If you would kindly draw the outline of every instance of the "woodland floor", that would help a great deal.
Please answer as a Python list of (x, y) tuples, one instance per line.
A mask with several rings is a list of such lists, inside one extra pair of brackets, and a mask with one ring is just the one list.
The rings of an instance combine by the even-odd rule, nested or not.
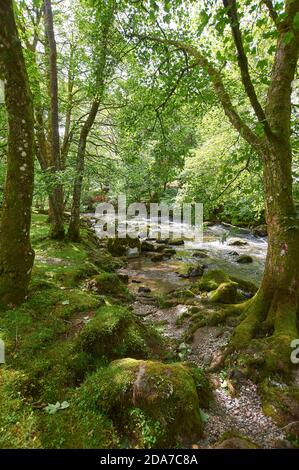
[[(185, 338), (195, 319), (190, 312), (195, 305), (187, 301), (170, 305), (152, 289), (148, 294), (136, 293), (137, 286), (147, 286), (129, 275), (128, 288), (119, 287), (122, 292), (97, 293), (90, 289), (90, 280), (99, 273), (127, 273), (126, 260), (122, 258), (113, 258), (104, 247), (96, 244), (90, 229), (84, 228), (82, 242), (78, 244), (54, 242), (47, 238), (49, 228), (45, 215), (33, 214), (32, 239), (36, 258), (29, 298), (23, 306), (6, 310), (1, 314), (0, 331), (6, 346), (6, 364), (0, 366), (0, 419), (1, 423), (0, 448), (103, 448), (130, 447), (126, 435), (120, 435), (109, 415), (97, 413), (91, 408), (86, 411), (86, 403), (80, 397), (80, 388), (90, 373), (100, 368), (108, 367), (110, 354), (107, 350), (105, 359), (94, 358), (91, 353), (82, 357), (76, 353), (76, 345), (81, 332), (95, 316), (98, 309), (125, 306), (132, 306), (135, 317), (143, 324), (162, 336), (167, 362), (190, 361), (204, 369), (210, 364), (212, 358), (227, 342), (233, 329), (233, 324), (206, 326), (195, 329), (190, 341)], [(299, 421), (299, 374), (295, 370), (293, 378), (286, 383), (282, 377), (274, 376), (255, 384), (243, 375), (232, 381), (234, 370), (226, 367), (216, 373), (210, 373), (209, 378), (213, 388), (213, 398), (208, 409), (203, 411), (204, 431), (203, 437), (191, 445), (196, 448), (223, 447), (260, 447), (265, 448), (298, 446), (298, 439), (293, 431), (289, 432), (290, 423)], [(206, 303), (196, 299), (196, 312), (207, 309)], [(156, 346), (150, 359), (160, 358), (160, 346)], [(209, 312), (218, 310), (220, 306), (209, 306)], [(145, 446), (152, 447), (151, 440), (145, 442)], [(56, 402), (64, 405), (54, 410)], [(127, 348), (119, 357), (126, 357)]]

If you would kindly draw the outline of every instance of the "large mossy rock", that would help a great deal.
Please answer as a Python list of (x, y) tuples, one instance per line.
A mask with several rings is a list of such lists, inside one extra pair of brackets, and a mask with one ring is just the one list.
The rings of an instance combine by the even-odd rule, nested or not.
[(90, 280), (86, 284), (87, 289), (102, 295), (112, 296), (116, 297), (125, 298), (129, 299), (131, 295), (128, 290), (121, 278), (115, 273), (110, 273), (104, 272), (99, 274)]
[(141, 243), (139, 238), (132, 238), (128, 237), (126, 238), (110, 238), (108, 241), (107, 248), (108, 246), (108, 251), (114, 256), (118, 257), (125, 256), (129, 255), (131, 249), (136, 249), (137, 255), (139, 255), (141, 251)]
[(198, 284), (199, 289), (205, 291), (212, 291), (217, 289), (220, 285), (220, 284), (230, 282), (230, 280), (226, 273), (221, 270), (215, 269), (217, 270), (212, 270), (205, 272), (202, 278)]
[(96, 314), (84, 327), (80, 332), (76, 340), (76, 350), (98, 358), (104, 357), (110, 359), (125, 357), (129, 355), (135, 358), (146, 358), (150, 355), (154, 357), (161, 357), (163, 354), (163, 341), (157, 332), (149, 326), (142, 324), (136, 317), (133, 312), (127, 308), (118, 305), (102, 306)]
[(231, 304), (235, 303), (237, 300), (237, 290), (238, 284), (235, 282), (230, 281), (232, 282), (225, 282), (220, 284), (217, 289), (209, 293), (209, 300), (212, 302), (216, 303)]
[(116, 427), (130, 443), (132, 447), (150, 448), (169, 447), (196, 442), (202, 435), (203, 426), (201, 408), (207, 406), (211, 396), (208, 382), (203, 372), (195, 367), (180, 363), (166, 364), (159, 362), (138, 360), (127, 358), (110, 363), (109, 367), (100, 369), (88, 378), (79, 391), (78, 399), (84, 402), (87, 410), (91, 408), (107, 415), (113, 422)]

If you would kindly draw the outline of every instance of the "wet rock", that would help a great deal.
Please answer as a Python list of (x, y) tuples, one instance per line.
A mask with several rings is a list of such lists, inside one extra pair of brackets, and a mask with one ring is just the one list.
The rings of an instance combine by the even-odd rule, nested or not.
[(244, 246), (248, 245), (248, 242), (240, 239), (235, 239), (228, 243), (229, 246)]
[(169, 244), (169, 240), (170, 242), (169, 238), (159, 238), (155, 240), (157, 242), (155, 243), (162, 244)]
[(244, 254), (244, 255), (239, 256), (236, 261), (237, 263), (242, 264), (246, 264), (251, 263), (253, 262), (253, 258), (251, 256), (247, 255)]
[(184, 240), (181, 238), (172, 238), (174, 239), (169, 239), (168, 243), (171, 245), (175, 246), (179, 246), (184, 245)]
[(118, 276), (121, 281), (125, 284), (128, 284), (129, 280), (129, 276), (126, 274), (122, 273), (118, 273)]
[(203, 258), (207, 258), (208, 256), (207, 251), (205, 250), (198, 250), (191, 255), (194, 257)]
[(187, 272), (179, 273), (178, 274), (179, 277), (187, 279), (189, 278), (200, 277), (203, 275), (205, 267), (204, 265), (198, 265), (196, 266), (189, 266), (187, 270)]
[(140, 284), (142, 282), (140, 280), (136, 279), (132, 279), (131, 282), (134, 283)]
[(252, 234), (256, 237), (266, 237), (267, 235), (267, 226), (266, 224), (262, 224), (258, 226), (253, 228), (252, 230)]
[(143, 241), (141, 244), (141, 252), (151, 252), (155, 251), (155, 244), (148, 241)]
[(150, 293), (151, 291), (151, 289), (150, 288), (145, 286), (142, 286), (138, 288), (138, 293)]
[(239, 253), (235, 251), (230, 251), (228, 254), (231, 256), (239, 256)]
[(199, 277), (203, 275), (204, 271), (204, 266), (200, 265), (197, 266), (193, 268), (190, 268), (189, 272), (188, 273), (189, 276), (187, 276), (191, 278), (195, 277)]

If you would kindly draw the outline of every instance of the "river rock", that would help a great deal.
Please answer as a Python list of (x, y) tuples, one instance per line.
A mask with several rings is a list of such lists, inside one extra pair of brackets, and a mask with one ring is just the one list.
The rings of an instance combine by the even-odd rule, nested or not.
[(253, 228), (252, 231), (253, 235), (256, 237), (266, 237), (267, 235), (267, 225), (265, 224), (263, 224)]
[(168, 241), (169, 244), (175, 246), (179, 246), (184, 245), (184, 240), (181, 238), (173, 238)]
[(242, 264), (252, 263), (253, 262), (253, 258), (251, 256), (247, 255), (244, 254), (244, 255), (239, 256), (236, 260), (237, 263)]
[(147, 242), (146, 240), (141, 243), (141, 251), (144, 252), (148, 252), (155, 251), (155, 247), (154, 243), (152, 243), (148, 241)]
[(231, 241), (227, 244), (230, 246), (244, 246), (248, 245), (248, 242), (240, 239), (236, 239)]
[(198, 251), (194, 252), (192, 256), (195, 257), (201, 258), (205, 258), (209, 256), (208, 255), (206, 251), (207, 250), (196, 250)]
[(150, 293), (151, 291), (151, 289), (150, 288), (145, 286), (142, 286), (138, 288), (138, 293)]

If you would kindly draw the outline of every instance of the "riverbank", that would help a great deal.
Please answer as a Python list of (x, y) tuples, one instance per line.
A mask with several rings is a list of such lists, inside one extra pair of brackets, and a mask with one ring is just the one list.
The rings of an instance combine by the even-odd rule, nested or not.
[[(294, 398), (297, 391), (278, 378), (272, 378), (262, 384), (255, 384), (246, 378), (231, 376), (233, 370), (225, 368), (216, 373), (207, 372), (212, 358), (228, 340), (234, 324), (196, 327), (202, 313), (217, 313), (220, 307), (208, 303), (198, 295), (181, 298), (173, 293), (178, 290), (186, 292), (197, 283), (197, 277), (189, 277), (189, 264), (186, 260), (185, 247), (180, 242), (167, 255), (167, 259), (153, 260), (143, 252), (135, 260), (112, 256), (107, 249), (106, 242), (97, 240), (92, 230), (83, 226), (81, 243), (55, 242), (47, 238), (48, 228), (46, 215), (33, 214), (32, 241), (36, 254), (34, 271), (28, 299), (21, 307), (8, 309), (0, 315), (0, 332), (6, 346), (6, 364), (0, 366), (0, 415), (2, 430), (0, 441), (0, 448), (123, 448), (188, 447), (201, 448), (225, 446), (240, 447), (276, 447), (296, 444), (294, 437), (283, 429), (289, 423), (298, 419)], [(202, 252), (203, 258), (191, 256), (193, 262), (208, 265), (209, 253)], [(204, 271), (212, 270), (211, 264)]]

